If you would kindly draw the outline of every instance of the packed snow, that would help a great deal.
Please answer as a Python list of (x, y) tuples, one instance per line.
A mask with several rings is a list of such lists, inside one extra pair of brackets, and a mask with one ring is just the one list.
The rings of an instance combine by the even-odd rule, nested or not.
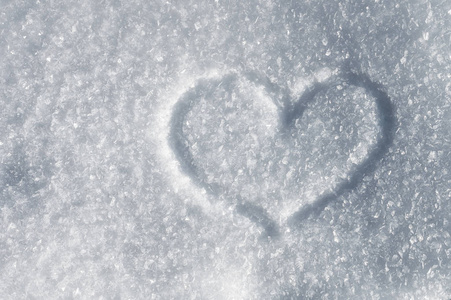
[(0, 299), (451, 299), (451, 201), (451, 2), (430, 0), (400, 1), (235, 1), (223, 0), (74, 2), (68, 1), (4, 1), (0, 14)]

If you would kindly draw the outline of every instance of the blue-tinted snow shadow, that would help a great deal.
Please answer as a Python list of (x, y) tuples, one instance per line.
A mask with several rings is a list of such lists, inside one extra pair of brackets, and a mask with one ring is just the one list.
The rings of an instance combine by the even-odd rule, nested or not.
[[(44, 199), (37, 192), (47, 186), (48, 180), (53, 174), (52, 161), (47, 159), (36, 159), (34, 166), (30, 161), (25, 144), (19, 143), (14, 146), (11, 157), (5, 158), (3, 164), (0, 165), (0, 206), (5, 206), (10, 208), (15, 218), (22, 219), (38, 211), (43, 204)], [(17, 202), (17, 199), (27, 199), (24, 201)]]

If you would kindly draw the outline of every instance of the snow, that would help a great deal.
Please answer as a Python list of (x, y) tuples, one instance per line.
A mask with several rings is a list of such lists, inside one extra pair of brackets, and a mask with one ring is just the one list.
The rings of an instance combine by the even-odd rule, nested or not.
[(451, 4), (441, 1), (226, 1), (158, 1), (64, 2), (27, 0), (3, 2), (0, 18), (0, 295), (6, 299), (447, 299), (451, 298), (451, 238), (450, 234), (451, 160), (451, 64), (449, 35)]

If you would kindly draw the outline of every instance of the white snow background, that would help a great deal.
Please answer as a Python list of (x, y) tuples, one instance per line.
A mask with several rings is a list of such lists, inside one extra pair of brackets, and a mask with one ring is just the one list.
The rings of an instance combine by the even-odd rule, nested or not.
[[(449, 299), (451, 295), (451, 2), (446, 0), (244, 1), (227, 0), (133, 1), (1, 1), (0, 13), (0, 299)], [(341, 166), (365, 157), (365, 149), (343, 154), (330, 131), (340, 122), (348, 126), (340, 131), (355, 147), (375, 135), (372, 102), (358, 97), (350, 101), (329, 97), (305, 118), (309, 130), (300, 147), (282, 146), (281, 158), (286, 158), (276, 178), (263, 182), (260, 177), (240, 173), (239, 164), (208, 172), (210, 182), (219, 181), (228, 192), (213, 194), (193, 182), (195, 178), (183, 171), (169, 141), (173, 109), (181, 97), (202, 81), (211, 82), (229, 73), (257, 72), (296, 98), (315, 80), (324, 80), (347, 62), (383, 87), (393, 103), (398, 124), (391, 148), (356, 188), (340, 196), (318, 215), (305, 219), (298, 228), (284, 231), (278, 239), (262, 238), (263, 228), (238, 212), (227, 198), (235, 192), (251, 197), (255, 193), (263, 197), (290, 173), (295, 175), (302, 162), (292, 167), (295, 158), (313, 161), (301, 194), (312, 199), (331, 180), (322, 173), (325, 165), (347, 177)], [(263, 144), (277, 122), (274, 106), (261, 94), (251, 95), (257, 88), (243, 87), (229, 104), (215, 98), (221, 108), (201, 107), (191, 110), (191, 141), (210, 151), (219, 148), (246, 154), (269, 150)], [(235, 124), (238, 131), (251, 124), (256, 128), (249, 143), (229, 144), (214, 134), (216, 128), (207, 124), (211, 117)], [(292, 197), (298, 192), (291, 184), (278, 192)], [(212, 152), (209, 157), (195, 156), (203, 164), (217, 163)], [(248, 100), (243, 114), (220, 115), (228, 107), (240, 112)], [(242, 163), (262, 167), (254, 156)], [(217, 155), (227, 162), (228, 151)]]

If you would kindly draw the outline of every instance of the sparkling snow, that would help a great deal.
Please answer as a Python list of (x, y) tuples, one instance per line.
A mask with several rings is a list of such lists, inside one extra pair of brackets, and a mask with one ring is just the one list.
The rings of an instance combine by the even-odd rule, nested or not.
[(450, 19), (451, 2), (430, 0), (412, 1), (227, 1), (223, 0), (70, 2), (24, 0), (1, 3), (0, 18), (0, 299), (447, 299), (451, 298), (451, 93)]

